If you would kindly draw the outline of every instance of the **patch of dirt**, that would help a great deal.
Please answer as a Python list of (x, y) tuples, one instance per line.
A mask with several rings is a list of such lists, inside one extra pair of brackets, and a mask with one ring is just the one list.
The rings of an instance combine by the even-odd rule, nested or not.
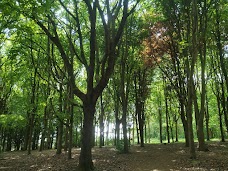
[[(134, 146), (130, 146), (130, 154), (121, 154), (114, 148), (110, 147), (96, 148), (98, 147), (93, 148), (93, 161), (95, 166), (98, 171), (180, 171), (184, 170), (189, 171), (228, 171), (228, 143), (214, 142), (209, 142), (209, 152), (197, 152), (197, 160), (193, 160), (189, 159), (189, 149), (185, 147), (183, 143), (161, 144), (148, 144), (144, 147)], [(56, 155), (54, 150), (47, 150), (42, 152), (32, 151), (32, 155), (27, 155), (26, 152), (19, 151), (11, 152), (7, 152), (0, 154), (0, 171), (49, 171), (47, 170), (56, 171), (76, 171), (80, 150), (81, 149), (75, 148), (72, 152), (73, 159), (69, 160), (67, 158), (67, 153), (64, 152), (60, 155)]]

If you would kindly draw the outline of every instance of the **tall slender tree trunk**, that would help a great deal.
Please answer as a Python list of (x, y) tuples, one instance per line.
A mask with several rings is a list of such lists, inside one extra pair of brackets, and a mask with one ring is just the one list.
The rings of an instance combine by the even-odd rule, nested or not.
[(123, 151), (124, 153), (128, 153), (129, 151), (128, 143), (127, 128), (127, 106), (124, 105), (123, 108), (123, 112), (122, 121), (123, 131), (124, 143), (124, 147)]
[(140, 140), (139, 131), (139, 125), (137, 115), (136, 113), (135, 120), (136, 131), (137, 137), (137, 144), (140, 144)]
[[(166, 125), (167, 139), (168, 143), (170, 143), (170, 132), (169, 129), (170, 131), (169, 127), (170, 129), (169, 122), (169, 115), (168, 102), (167, 93), (165, 93), (165, 99), (166, 113)], [(167, 91), (166, 89), (165, 91)]]
[(68, 106), (69, 118), (70, 116), (69, 123), (69, 137), (68, 152), (68, 159), (71, 159), (72, 158), (72, 154), (73, 140), (73, 133), (74, 117), (74, 104), (73, 106), (74, 97), (72, 83), (69, 83), (69, 95)]
[(48, 106), (47, 105), (48, 105), (47, 103), (45, 107), (44, 110), (43, 123), (44, 127), (43, 125), (41, 140), (40, 147), (39, 151), (41, 151), (45, 149), (46, 148), (45, 145), (45, 139), (47, 135), (47, 130), (48, 118), (47, 114), (48, 116), (48, 111), (47, 110)]
[[(223, 52), (223, 49), (221, 39), (221, 34), (222, 36), (221, 29), (221, 16), (220, 9), (221, 7), (219, 2), (221, 1), (216, 1), (216, 6), (215, 4), (216, 11), (216, 35), (217, 47), (219, 54), (220, 64), (222, 72), (223, 77), (224, 75), (226, 89), (226, 93), (228, 93), (228, 77), (226, 63)], [(228, 98), (225, 98), (225, 99), (222, 97), (223, 98), (222, 103), (223, 106), (225, 106), (224, 111), (227, 111), (224, 114), (226, 127), (228, 133), (228, 121), (227, 117), (228, 113)], [(223, 88), (223, 93), (225, 92)], [(221, 95), (224, 96), (224, 95), (225, 94)], [(223, 83), (223, 80), (222, 81)]]
[[(70, 122), (69, 124), (69, 119), (67, 119), (66, 122), (64, 133), (65, 133), (64, 142), (64, 151), (67, 152), (69, 144), (69, 126)], [(65, 113), (66, 115), (66, 111), (65, 109)]]
[[(63, 120), (60, 118), (58, 118), (58, 129), (57, 144), (57, 149), (56, 154), (61, 154), (62, 152), (62, 147), (63, 131)], [(59, 86), (60, 87), (59, 94), (59, 113), (61, 113), (62, 115), (63, 109), (63, 97), (62, 93), (63, 89), (61, 82)]]
[(200, 151), (209, 151), (205, 142), (204, 131), (204, 121), (206, 105), (206, 81), (205, 77), (206, 65), (206, 53), (207, 43), (206, 39), (207, 25), (207, 4), (206, 0), (204, 0), (204, 7), (200, 10), (202, 10), (202, 15), (200, 15), (200, 28), (199, 32), (201, 33), (201, 38), (200, 38), (202, 42), (201, 41), (202, 46), (199, 46), (200, 57), (201, 67), (201, 99), (199, 115), (197, 123), (198, 139), (199, 146), (198, 149)]
[(37, 84), (36, 77), (37, 73), (37, 69), (35, 68), (34, 74), (32, 78), (33, 78), (31, 82), (32, 88), (32, 92), (31, 92), (32, 94), (30, 104), (32, 106), (32, 110), (30, 111), (29, 112), (29, 126), (28, 141), (28, 154), (32, 154), (31, 153), (32, 137), (34, 128), (35, 115), (36, 111), (36, 106), (35, 102), (36, 96), (36, 90), (38, 85)]
[(224, 142), (225, 142), (225, 138), (223, 128), (222, 115), (221, 108), (220, 99), (219, 95), (220, 96), (218, 91), (217, 96), (216, 100), (217, 98), (217, 102), (219, 117), (219, 124), (221, 136), (221, 141)]
[(159, 116), (159, 123), (160, 137), (160, 143), (163, 143), (162, 130), (162, 116), (161, 105), (158, 110)]
[(102, 148), (100, 147), (104, 146), (104, 108), (102, 94), (100, 97), (100, 104), (101, 110), (99, 118), (99, 124), (100, 132), (100, 136), (99, 147)]
[(183, 125), (185, 138), (185, 146), (188, 147), (189, 147), (189, 133), (188, 124), (185, 112), (185, 107), (183, 102), (181, 100), (180, 102), (180, 110), (181, 120)]
[(62, 144), (63, 130), (63, 121), (59, 121), (58, 124), (58, 129), (57, 144), (57, 149), (56, 154), (61, 154), (62, 152)]
[(192, 102), (193, 100), (193, 96), (192, 94), (193, 90), (191, 89), (193, 89), (192, 85), (193, 87), (192, 81), (193, 83), (193, 77), (192, 79), (190, 78), (189, 84), (191, 85), (188, 85), (188, 101), (186, 109), (187, 109), (187, 114), (188, 130), (189, 143), (190, 151), (190, 157), (191, 159), (195, 159), (196, 157), (194, 141), (193, 126), (192, 121), (193, 119), (192, 114), (193, 106)]
[(198, 26), (198, 15), (197, 0), (193, 0), (192, 3), (192, 19), (191, 17), (192, 23), (192, 35), (191, 42), (192, 40), (191, 55), (191, 60), (189, 56), (187, 59), (187, 80), (188, 78), (187, 87), (188, 92), (187, 95), (187, 105), (186, 107), (187, 111), (187, 115), (189, 139), (190, 153), (190, 158), (195, 159), (196, 157), (196, 155), (194, 143), (193, 124), (192, 125), (193, 119), (193, 115), (192, 117), (193, 112), (194, 94), (195, 89), (194, 80), (193, 76), (194, 76), (195, 65), (197, 60), (198, 52), (197, 38)]
[(114, 105), (115, 107), (115, 145), (118, 146), (120, 145), (120, 128), (121, 120), (119, 118), (119, 105), (118, 92), (115, 92), (114, 97), (115, 101), (114, 99), (115, 103)]
[(209, 121), (210, 119), (209, 112), (208, 99), (206, 94), (206, 108), (205, 115), (206, 127), (206, 131), (207, 141), (210, 141), (209, 127)]
[(175, 142), (178, 142), (178, 120), (175, 114)]
[(226, 103), (225, 92), (224, 88), (225, 89), (223, 80), (222, 78), (221, 87), (221, 91), (222, 89), (221, 94), (221, 104), (223, 109), (224, 119), (226, 127), (227, 133), (228, 131), (228, 119), (227, 112)]
[(140, 142), (140, 146), (143, 147), (144, 147), (144, 127), (145, 123), (143, 122), (145, 122), (144, 117), (144, 113), (143, 108), (142, 104), (143, 106), (142, 102), (138, 102), (137, 106), (138, 110), (137, 109), (138, 114), (139, 128)]

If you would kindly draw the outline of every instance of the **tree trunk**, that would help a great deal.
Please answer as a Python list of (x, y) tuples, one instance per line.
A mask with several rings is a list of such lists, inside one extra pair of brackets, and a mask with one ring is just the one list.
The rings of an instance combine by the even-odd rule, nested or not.
[(62, 152), (62, 143), (63, 129), (63, 121), (62, 120), (58, 122), (58, 129), (57, 144), (57, 149), (56, 154), (61, 154)]
[(38, 144), (40, 132), (38, 128), (35, 128), (32, 142), (32, 150), (36, 150), (38, 148)]
[(32, 107), (31, 111), (29, 111), (29, 126), (28, 141), (28, 154), (31, 154), (32, 137), (34, 128), (34, 124), (35, 118), (36, 108), (35, 101), (36, 97), (37, 83), (36, 81), (37, 69), (35, 68), (34, 74), (32, 78), (34, 78), (31, 81), (32, 90), (31, 94), (32, 93), (30, 104)]
[(46, 148), (45, 145), (45, 139), (47, 135), (46, 136), (47, 130), (48, 118), (47, 114), (48, 116), (47, 105), (48, 105), (47, 103), (44, 109), (43, 123), (44, 127), (43, 125), (41, 140), (40, 147), (39, 151), (41, 151), (45, 149)]
[(135, 118), (136, 134), (137, 134), (137, 144), (140, 144), (140, 141), (139, 136), (140, 138), (139, 133), (139, 127), (138, 122), (137, 113), (134, 118)]
[(65, 132), (65, 136), (64, 143), (65, 141), (64, 146), (64, 151), (67, 152), (69, 143), (69, 119), (67, 119), (66, 122), (65, 129), (64, 134)]
[(115, 101), (114, 99), (115, 103), (114, 106), (115, 104), (115, 145), (118, 147), (120, 144), (120, 128), (121, 120), (119, 118), (119, 103), (118, 99), (117, 94), (114, 95)]
[(205, 114), (206, 128), (207, 141), (210, 141), (209, 128), (209, 118), (210, 120), (209, 112), (208, 99), (206, 95), (206, 110)]
[(128, 143), (127, 128), (127, 106), (124, 105), (123, 108), (122, 123), (123, 129), (124, 143), (124, 147), (123, 151), (124, 153), (128, 153), (129, 151)]
[(224, 118), (225, 123), (227, 132), (228, 132), (228, 122), (227, 111), (226, 104), (225, 91), (223, 79), (222, 78), (221, 88), (222, 92), (221, 93), (221, 102), (223, 110)]
[(100, 97), (100, 104), (101, 110), (99, 118), (99, 122), (100, 132), (100, 136), (99, 147), (102, 148), (100, 147), (104, 146), (104, 108), (102, 94)]
[(119, 119), (117, 117), (116, 119), (115, 132), (115, 145), (118, 146), (120, 145), (120, 123), (121, 123)]
[(180, 110), (181, 120), (183, 125), (185, 138), (185, 146), (188, 147), (189, 147), (189, 136), (188, 125), (185, 113), (185, 107), (183, 102), (181, 101), (180, 100), (180, 105), (181, 109)]
[[(170, 129), (169, 122), (169, 117), (168, 102), (167, 93), (165, 93), (165, 99), (166, 113), (166, 125), (167, 139), (168, 143), (170, 143), (170, 134), (169, 127)], [(167, 91), (166, 89), (165, 91)]]
[(81, 151), (79, 159), (79, 167), (81, 170), (82, 171), (89, 171), (94, 170), (94, 166), (92, 160), (92, 155), (91, 151), (92, 143), (93, 127), (93, 123), (95, 111), (95, 104), (89, 100), (84, 102), (83, 103), (83, 112), (84, 116), (83, 127), (82, 138), (82, 142)]
[(12, 147), (12, 135), (11, 137), (12, 132), (10, 131), (13, 131), (9, 129), (7, 132), (7, 140), (6, 147), (6, 151), (11, 151)]
[(107, 116), (107, 127), (106, 138), (106, 142), (110, 141), (109, 140), (109, 130), (110, 122), (110, 118), (111, 117)]
[[(205, 113), (205, 103), (203, 102), (202, 101), (205, 101), (205, 98), (202, 96), (205, 96), (205, 90), (204, 91), (202, 90), (204, 92), (201, 92), (201, 104), (202, 102), (201, 106), (201, 110), (199, 110), (197, 100), (196, 90), (195, 89), (193, 84), (192, 88), (193, 86), (193, 96), (194, 106), (195, 116), (197, 132), (198, 144), (198, 150), (201, 151), (207, 151), (207, 148), (205, 143), (204, 134), (204, 128), (203, 121), (205, 120), (203, 120)], [(203, 93), (204, 95), (202, 95)]]
[(197, 129), (198, 131), (198, 138), (199, 146), (198, 150), (201, 151), (209, 151), (205, 142), (204, 131), (204, 122), (206, 102), (206, 81), (205, 77), (206, 65), (206, 53), (207, 43), (206, 39), (207, 25), (207, 2), (204, 0), (204, 7), (200, 10), (202, 10), (202, 15), (200, 15), (200, 28), (199, 32), (201, 33), (201, 38), (200, 38), (202, 42), (201, 41), (202, 46), (199, 46), (200, 57), (201, 67), (201, 98), (200, 109), (199, 113)]
[(138, 111), (137, 109), (138, 113), (139, 128), (140, 140), (140, 146), (143, 147), (144, 147), (144, 121), (145, 123), (143, 116), (144, 118), (143, 114), (144, 116), (143, 112), (144, 113), (143, 109), (142, 102), (138, 102), (137, 106), (138, 104)]
[(69, 95), (68, 106), (69, 118), (70, 116), (69, 123), (69, 137), (68, 152), (68, 159), (71, 159), (72, 158), (72, 154), (73, 138), (73, 132), (74, 116), (74, 104), (73, 106), (74, 97), (72, 84), (70, 82), (69, 89)]
[(219, 117), (219, 124), (221, 136), (221, 141), (224, 142), (225, 142), (225, 138), (223, 128), (222, 116), (221, 107), (219, 94), (217, 94), (217, 102)]
[(175, 116), (175, 140), (176, 138), (175, 142), (178, 142), (178, 119), (176, 118), (176, 114)]
[[(220, 22), (221, 18), (221, 14), (219, 8), (221, 8), (219, 1), (216, 1), (216, 33), (217, 48), (219, 53), (220, 63), (221, 68), (222, 72), (223, 77), (224, 75), (226, 88), (226, 93), (228, 93), (228, 77), (226, 63), (223, 52), (223, 49), (221, 40), (221, 36), (222, 34), (220, 28), (221, 30), (221, 26)], [(228, 98), (224, 99), (224, 97), (221, 98), (223, 98), (222, 101), (222, 105), (226, 107), (224, 108), (223, 106), (224, 112), (225, 122), (227, 130), (228, 133), (228, 121), (227, 117), (228, 105)], [(224, 95), (224, 87), (222, 82), (223, 93), (222, 97)]]
[[(57, 134), (58, 132), (57, 139), (57, 149), (56, 154), (61, 154), (62, 152), (62, 147), (63, 131), (63, 121), (62, 119), (58, 117), (58, 130)], [(59, 93), (59, 113), (62, 114), (63, 110), (63, 94), (62, 96), (63, 87), (61, 83), (59, 85), (60, 88)]]
[(162, 113), (160, 107), (159, 109), (159, 123), (160, 137), (160, 143), (163, 143), (162, 132)]

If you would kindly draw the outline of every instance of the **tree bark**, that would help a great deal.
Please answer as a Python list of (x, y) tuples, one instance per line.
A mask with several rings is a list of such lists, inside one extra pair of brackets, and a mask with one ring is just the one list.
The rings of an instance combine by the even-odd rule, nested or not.
[(167, 90), (165, 87), (164, 94), (165, 98), (165, 102), (166, 112), (165, 110), (166, 114), (166, 125), (167, 139), (168, 143), (170, 143), (170, 133), (169, 129), (170, 131), (169, 127), (170, 129), (169, 122), (169, 114), (168, 103)]
[(81, 151), (79, 159), (79, 168), (83, 171), (89, 171), (94, 170), (94, 166), (92, 160), (91, 145), (92, 147), (92, 137), (93, 123), (95, 111), (95, 103), (89, 99), (83, 102), (83, 109), (84, 119), (83, 124), (82, 141)]
[(100, 136), (99, 147), (102, 148), (100, 147), (104, 146), (104, 108), (102, 94), (100, 97), (100, 104), (101, 110), (99, 118), (99, 122), (100, 132)]
[(160, 137), (160, 143), (163, 143), (162, 130), (162, 114), (161, 107), (159, 104), (158, 114), (159, 112), (159, 123)]
[[(58, 116), (58, 129), (57, 144), (57, 149), (56, 154), (61, 154), (62, 152), (62, 147), (63, 131), (63, 122), (62, 118), (59, 118)], [(62, 84), (61, 82), (59, 85), (60, 88), (59, 93), (59, 112), (62, 116), (63, 112), (63, 98), (62, 100), (63, 96), (62, 93), (63, 89)]]
[(217, 96), (216, 100), (217, 98), (217, 102), (219, 117), (219, 124), (221, 136), (221, 141), (224, 142), (225, 142), (225, 138), (223, 128), (222, 116), (221, 107), (220, 101), (219, 92), (218, 91)]
[(73, 103), (74, 99), (73, 88), (72, 83), (69, 83), (69, 87), (68, 104), (69, 120), (69, 137), (68, 152), (68, 159), (71, 159), (72, 158), (72, 154), (73, 138), (73, 133), (74, 117), (74, 107)]
[(28, 154), (31, 154), (32, 137), (34, 128), (34, 124), (36, 109), (35, 101), (36, 97), (37, 81), (36, 82), (37, 69), (35, 68), (34, 74), (32, 78), (33, 78), (31, 82), (32, 90), (32, 95), (30, 101), (31, 99), (30, 104), (32, 109), (31, 110), (30, 112), (29, 110), (29, 126), (28, 141)]
[(205, 115), (206, 127), (206, 131), (207, 141), (210, 141), (209, 127), (209, 121), (210, 119), (209, 112), (208, 99), (206, 95), (206, 110)]

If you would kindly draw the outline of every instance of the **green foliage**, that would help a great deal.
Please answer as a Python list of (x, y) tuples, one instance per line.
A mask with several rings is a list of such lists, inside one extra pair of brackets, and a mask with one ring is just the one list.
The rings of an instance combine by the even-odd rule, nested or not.
[(0, 122), (1, 128), (6, 129), (13, 130), (11, 129), (15, 130), (24, 128), (25, 123), (26, 125), (26, 119), (21, 115), (13, 114), (3, 115), (5, 114), (1, 115), (0, 116)]
[(124, 139), (123, 141), (122, 139), (118, 141), (116, 147), (116, 148), (120, 153), (124, 153)]

